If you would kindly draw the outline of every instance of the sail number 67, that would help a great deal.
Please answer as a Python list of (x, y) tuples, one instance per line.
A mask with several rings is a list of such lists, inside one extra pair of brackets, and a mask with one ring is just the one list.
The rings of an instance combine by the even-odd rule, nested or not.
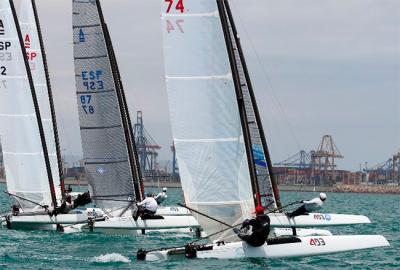
[(167, 8), (166, 13), (170, 13), (172, 7), (174, 2), (177, 2), (175, 6), (175, 9), (178, 10), (182, 13), (184, 12), (184, 7), (183, 0), (176, 0), (178, 1), (170, 0), (165, 0), (165, 3), (168, 3), (168, 7)]

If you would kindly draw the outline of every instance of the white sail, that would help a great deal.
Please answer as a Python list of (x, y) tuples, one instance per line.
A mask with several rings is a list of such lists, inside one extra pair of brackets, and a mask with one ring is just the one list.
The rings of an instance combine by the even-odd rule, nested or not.
[[(0, 1), (0, 119), (0, 130), (2, 141), (4, 161), (7, 181), (7, 188), (9, 192), (14, 193), (20, 196), (42, 204), (51, 205), (51, 196), (41, 140), (38, 127), (38, 120), (35, 112), (33, 100), (24, 59), (25, 56), (21, 47), (16, 25), (9, 1)], [(21, 206), (26, 210), (35, 208), (36, 206), (24, 200), (19, 200)]]
[[(164, 49), (166, 81), (173, 136), (182, 185), (185, 195), (186, 204), (202, 212), (229, 224), (240, 223), (244, 218), (248, 218), (254, 210), (254, 203), (241, 123), (233, 79), (217, 5), (215, 0), (192, 0), (176, 1), (162, 1), (162, 28), (164, 40)], [(225, 227), (202, 216), (198, 216), (199, 223), (203, 227), (207, 234), (211, 234)]]
[(43, 60), (42, 51), (39, 39), (38, 31), (32, 4), (32, 0), (22, 0), (21, 3), (19, 15), (19, 22), (26, 52), (29, 63), (34, 84), (40, 110), (41, 118), (45, 134), (45, 136), (51, 167), (56, 194), (57, 199), (61, 200), (62, 194), (61, 195), (59, 170), (56, 149), (55, 135), (53, 128), (53, 120), (51, 114), (48, 90), (46, 81), (45, 68)]

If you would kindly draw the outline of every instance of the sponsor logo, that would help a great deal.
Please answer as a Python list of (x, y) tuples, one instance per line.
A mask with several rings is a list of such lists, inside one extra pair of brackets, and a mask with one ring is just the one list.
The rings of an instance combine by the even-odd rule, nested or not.
[(107, 171), (105, 169), (100, 167), (99, 169), (98, 167), (96, 171), (101, 174), (105, 173)]

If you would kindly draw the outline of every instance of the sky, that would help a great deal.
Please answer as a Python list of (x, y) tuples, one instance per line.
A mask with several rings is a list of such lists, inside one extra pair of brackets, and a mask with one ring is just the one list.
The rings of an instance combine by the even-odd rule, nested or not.
[[(385, 161), (400, 149), (400, 1), (394, 0), (279, 0), (229, 0), (241, 40), (265, 130), (273, 162), (279, 162), (303, 149), (309, 151), (317, 148), (323, 135), (331, 134), (344, 159), (338, 162), (340, 169), (358, 170), (360, 163), (368, 162), (368, 166)], [(142, 110), (145, 127), (162, 148), (159, 158), (163, 160), (171, 159), (170, 145), (172, 141), (166, 92), (164, 80), (164, 67), (162, 49), (162, 32), (160, 18), (160, 0), (102, 0), (104, 16), (110, 31), (127, 97), (132, 120), (136, 119), (136, 111)], [(72, 0), (36, 0), (47, 54), (54, 95), (63, 155), (78, 157), (82, 155), (79, 130), (74, 75), (72, 39)]]

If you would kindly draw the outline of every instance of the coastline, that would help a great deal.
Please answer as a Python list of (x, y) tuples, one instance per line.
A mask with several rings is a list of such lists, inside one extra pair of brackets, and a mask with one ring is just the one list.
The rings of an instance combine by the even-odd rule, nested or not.
[[(338, 184), (334, 186), (320, 186), (296, 185), (279, 185), (279, 191), (304, 192), (324, 192), (347, 193), (363, 193), (386, 194), (400, 194), (400, 185), (350, 185)], [(180, 182), (176, 181), (145, 181), (144, 184), (145, 187), (154, 188), (164, 187), (173, 188), (181, 188)], [(87, 185), (87, 181), (85, 180), (66, 179), (65, 181), (66, 185), (83, 186)], [(5, 179), (0, 177), (0, 183), (5, 183)]]

